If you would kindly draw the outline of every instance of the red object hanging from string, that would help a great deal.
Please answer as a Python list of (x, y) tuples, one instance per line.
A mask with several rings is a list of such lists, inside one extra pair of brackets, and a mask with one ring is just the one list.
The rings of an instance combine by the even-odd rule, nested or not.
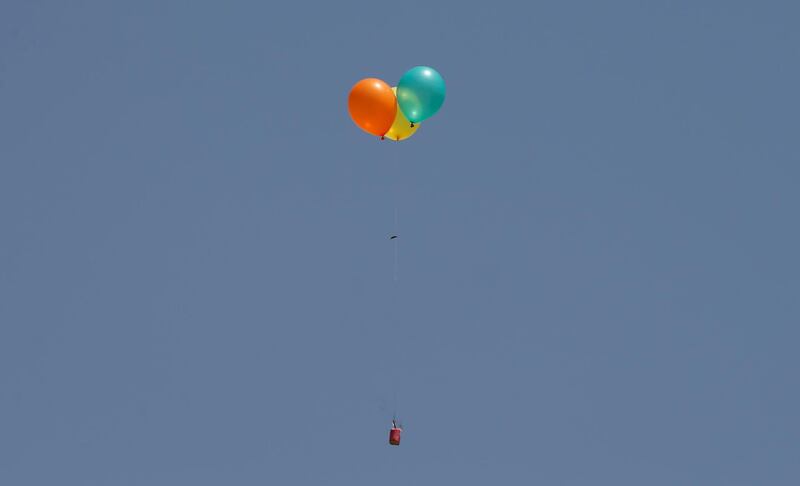
[(389, 433), (389, 444), (397, 446), (400, 444), (402, 429), (396, 425), (395, 421), (393, 421), (392, 426)]

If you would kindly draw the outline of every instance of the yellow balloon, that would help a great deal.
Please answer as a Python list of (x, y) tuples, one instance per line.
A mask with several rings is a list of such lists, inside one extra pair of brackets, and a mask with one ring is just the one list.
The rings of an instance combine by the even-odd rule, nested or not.
[[(394, 121), (391, 127), (384, 136), (387, 139), (395, 141), (400, 141), (410, 137), (415, 133), (420, 124), (416, 122), (412, 128), (411, 124), (402, 112), (398, 106)], [(391, 89), (396, 93), (396, 86)]]

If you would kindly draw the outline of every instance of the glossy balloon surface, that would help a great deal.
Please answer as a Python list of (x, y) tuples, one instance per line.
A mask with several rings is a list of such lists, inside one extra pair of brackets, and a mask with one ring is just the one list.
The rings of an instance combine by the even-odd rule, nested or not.
[[(410, 122), (404, 115), (400, 109), (398, 108), (392, 125), (385, 135), (386, 139), (396, 141), (400, 141), (408, 138), (416, 132), (419, 126), (417, 123), (412, 128)], [(396, 86), (391, 89), (396, 93)]]
[(348, 95), (348, 107), (349, 113), (354, 122), (363, 130), (373, 135), (382, 136), (389, 130), (395, 119), (397, 111), (397, 104), (396, 97), (391, 87), (382, 80), (375, 78), (366, 78), (355, 84)]
[(409, 121), (415, 123), (422, 121), (434, 115), (441, 107), (444, 102), (446, 94), (446, 86), (443, 78), (435, 69), (425, 66), (417, 66), (406, 72), (401, 78), (397, 87), (398, 106)]

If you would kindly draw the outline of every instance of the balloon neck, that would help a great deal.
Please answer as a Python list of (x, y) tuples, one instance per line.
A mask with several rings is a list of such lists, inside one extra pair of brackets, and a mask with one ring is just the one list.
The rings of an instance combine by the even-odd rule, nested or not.
[(380, 139), (381, 140), (385, 140), (385, 136), (381, 136)]
[(411, 129), (412, 128), (416, 127), (415, 126), (415, 125), (412, 121), (410, 124)]

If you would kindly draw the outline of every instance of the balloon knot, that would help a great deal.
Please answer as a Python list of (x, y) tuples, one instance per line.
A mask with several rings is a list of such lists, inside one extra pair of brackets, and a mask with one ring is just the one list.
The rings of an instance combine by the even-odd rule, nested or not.
[(411, 129), (412, 128), (414, 128), (414, 126), (415, 126), (413, 122), (410, 124)]
[(380, 137), (381, 140), (385, 140), (385, 137), (383, 136)]

